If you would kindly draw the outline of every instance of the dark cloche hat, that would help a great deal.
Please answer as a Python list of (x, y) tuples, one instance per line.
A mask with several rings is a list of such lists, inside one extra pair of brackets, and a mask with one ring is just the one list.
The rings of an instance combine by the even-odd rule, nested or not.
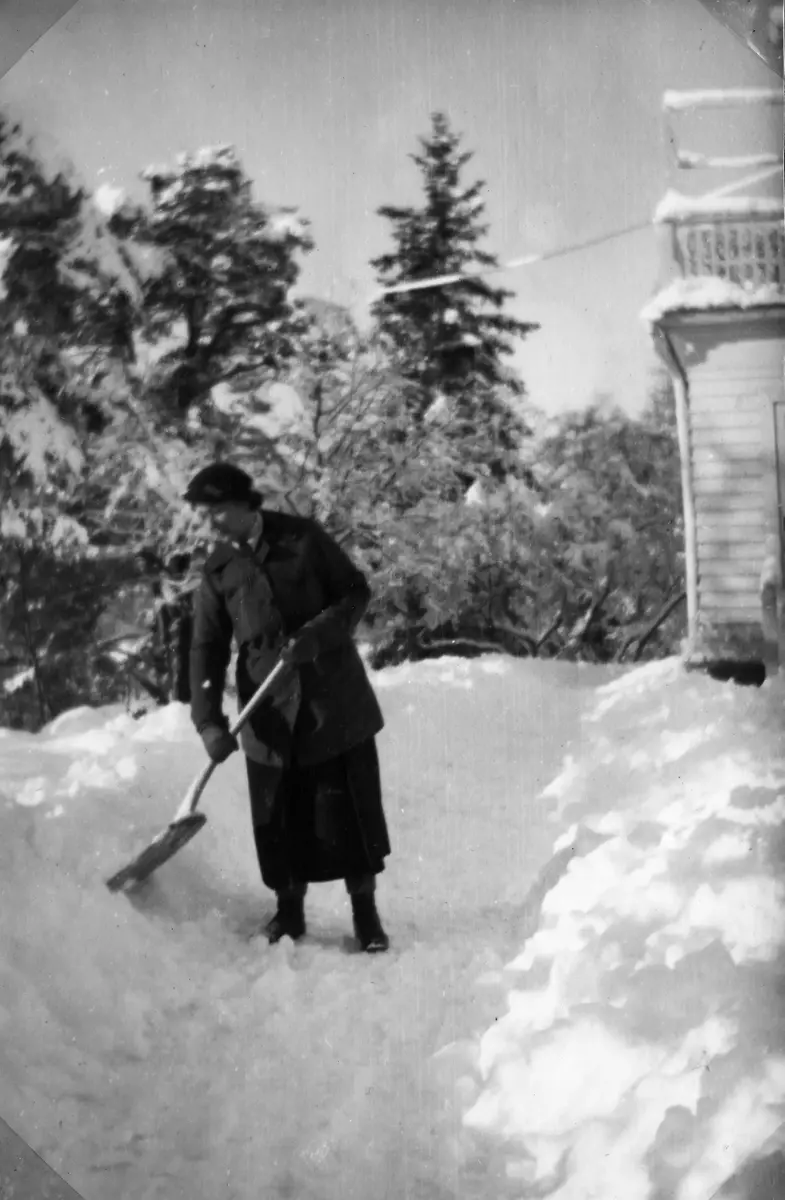
[(185, 501), (193, 505), (215, 505), (225, 503), (245, 503), (256, 509), (261, 505), (262, 497), (254, 488), (252, 478), (241, 469), (228, 463), (215, 463), (199, 471), (190, 482), (184, 495)]

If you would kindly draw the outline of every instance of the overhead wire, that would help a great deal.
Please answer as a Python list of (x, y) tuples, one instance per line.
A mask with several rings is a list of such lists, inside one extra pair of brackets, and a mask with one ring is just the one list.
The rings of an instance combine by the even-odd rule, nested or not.
[(491, 268), (484, 268), (474, 271), (456, 272), (392, 285), (378, 290), (374, 295), (373, 300), (380, 299), (387, 295), (405, 293), (493, 275), (580, 252), (644, 229), (651, 226), (651, 217), (643, 221), (628, 225), (620, 229), (549, 251), (538, 254), (517, 257)]
[[(484, 268), (473, 271), (455, 272), (391, 285), (374, 292), (371, 302), (382, 299), (386, 296), (445, 286), (464, 281), (498, 274), (528, 266), (553, 260), (596, 247), (651, 227), (653, 223), (650, 217), (645, 220), (633, 223), (614, 231), (588, 238), (554, 250), (536, 254), (517, 257), (491, 268)], [(699, 199), (714, 200), (765, 180), (782, 171), (781, 163), (749, 175), (704, 194)]]

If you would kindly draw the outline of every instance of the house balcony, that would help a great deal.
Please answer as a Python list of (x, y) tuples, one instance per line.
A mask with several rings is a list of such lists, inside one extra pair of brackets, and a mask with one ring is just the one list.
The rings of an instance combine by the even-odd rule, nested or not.
[(669, 192), (656, 211), (655, 224), (665, 227), (664, 249), (673, 266), (672, 275), (683, 278), (712, 277), (751, 287), (772, 284), (781, 287), (785, 281), (785, 229), (782, 200), (742, 197), (715, 201), (695, 200)]
[(651, 321), (678, 310), (743, 309), (785, 304), (785, 224), (782, 199), (776, 198), (729, 197), (724, 199), (692, 198), (669, 192), (657, 208), (654, 221), (659, 237), (659, 274), (655, 297), (642, 314)]

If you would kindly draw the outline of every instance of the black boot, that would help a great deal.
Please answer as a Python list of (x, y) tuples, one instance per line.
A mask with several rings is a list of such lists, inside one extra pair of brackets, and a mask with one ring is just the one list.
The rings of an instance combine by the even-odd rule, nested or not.
[(275, 944), (287, 935), (295, 941), (302, 937), (306, 931), (304, 907), (304, 898), (300, 896), (279, 895), (277, 911), (265, 928), (265, 933), (270, 944)]
[(351, 896), (354, 930), (363, 950), (368, 953), (377, 953), (386, 951), (389, 947), (389, 939), (383, 928), (376, 907), (374, 894), (357, 894)]

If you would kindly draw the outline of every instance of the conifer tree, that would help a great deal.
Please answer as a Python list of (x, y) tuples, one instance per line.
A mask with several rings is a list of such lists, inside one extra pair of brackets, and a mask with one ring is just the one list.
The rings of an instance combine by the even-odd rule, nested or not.
[[(538, 327), (509, 316), (503, 309), (514, 293), (493, 286), (486, 277), (472, 277), (448, 284), (384, 296), (373, 306), (373, 316), (399, 374), (411, 384), (406, 405), (412, 422), (418, 423), (435, 414), (446, 422), (451, 438), (462, 441), (467, 482), (489, 474), (497, 479), (519, 472), (518, 449), (529, 428), (522, 414), (523, 384), (506, 363), (516, 343)], [(378, 211), (391, 225), (393, 248), (371, 261), (381, 288), (439, 276), (494, 270), (499, 260), (481, 246), (489, 226), (484, 222), (483, 181), (466, 184), (461, 177), (473, 154), (460, 150), (461, 137), (452, 131), (446, 115), (435, 113), (429, 137), (420, 138), (420, 152), (411, 156), (421, 173), (424, 197), (420, 207), (384, 205)]]

